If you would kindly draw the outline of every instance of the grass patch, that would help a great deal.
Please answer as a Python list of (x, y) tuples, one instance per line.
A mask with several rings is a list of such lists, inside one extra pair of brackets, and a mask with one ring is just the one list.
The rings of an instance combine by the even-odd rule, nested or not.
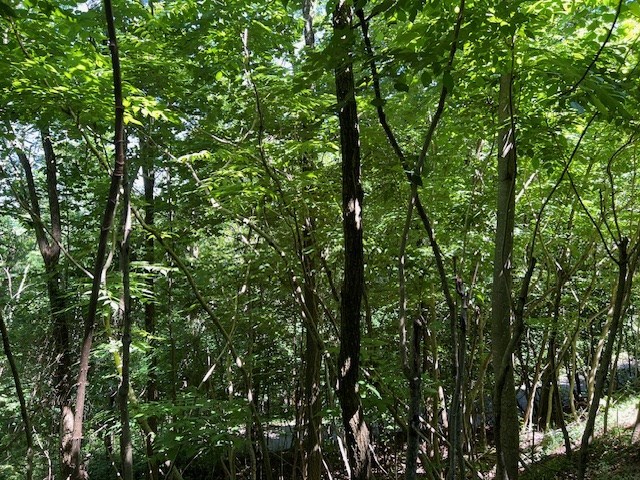
[[(601, 479), (612, 480), (640, 480), (640, 445), (631, 443), (633, 426), (637, 413), (639, 397), (626, 392), (611, 401), (608, 417), (608, 427), (605, 435), (604, 430), (603, 400), (594, 431), (595, 438), (589, 449), (589, 461), (586, 479), (591, 480)], [(584, 422), (572, 422), (567, 426), (574, 448), (573, 459), (568, 459), (564, 453), (562, 434), (559, 430), (549, 431), (535, 449), (537, 460), (530, 464), (521, 475), (521, 480), (567, 480), (576, 478), (579, 443), (584, 427)]]
[[(618, 428), (592, 442), (589, 451), (589, 460), (586, 478), (590, 480), (604, 479), (609, 480), (640, 480), (640, 445), (631, 443), (632, 428), (622, 429)], [(547, 456), (529, 466), (521, 476), (521, 480), (566, 480), (576, 478), (578, 449), (575, 449), (571, 460), (563, 454), (558, 454)]]

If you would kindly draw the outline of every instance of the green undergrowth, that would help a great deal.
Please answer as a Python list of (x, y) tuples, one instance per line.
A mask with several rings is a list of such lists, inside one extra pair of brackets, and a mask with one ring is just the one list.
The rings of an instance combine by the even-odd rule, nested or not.
[[(596, 437), (589, 449), (587, 479), (592, 480), (604, 479), (609, 480), (640, 480), (640, 442), (632, 443), (633, 426), (636, 416), (639, 397), (637, 395), (626, 395), (612, 403), (609, 413), (608, 428), (605, 434), (603, 426), (603, 414), (599, 413), (595, 431)], [(572, 458), (567, 457), (562, 446), (562, 436), (559, 431), (549, 432), (541, 444), (542, 455), (538, 460), (527, 466), (520, 478), (524, 480), (564, 480), (576, 478), (579, 436), (584, 426), (583, 422), (576, 422), (567, 426), (574, 446)]]
[[(640, 445), (631, 443), (631, 428), (624, 435), (614, 434), (609, 434), (594, 441), (589, 450), (589, 464), (586, 478), (590, 480), (604, 479), (609, 480), (640, 480)], [(577, 466), (577, 452), (575, 452), (571, 460), (563, 454), (558, 454), (547, 457), (529, 467), (521, 476), (521, 480), (555, 480), (576, 478)]]

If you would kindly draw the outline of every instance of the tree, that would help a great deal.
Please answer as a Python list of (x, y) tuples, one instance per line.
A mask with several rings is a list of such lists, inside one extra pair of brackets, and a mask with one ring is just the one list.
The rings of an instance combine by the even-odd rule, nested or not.
[[(73, 480), (85, 480), (88, 476), (81, 457), (81, 447), (83, 435), (83, 426), (90, 355), (96, 321), (99, 294), (105, 261), (107, 244), (114, 217), (115, 211), (126, 166), (126, 148), (124, 130), (124, 111), (120, 65), (112, 5), (110, 0), (105, 0), (104, 6), (109, 36), (109, 47), (112, 59), (115, 111), (115, 134), (114, 138), (115, 156), (114, 168), (112, 172), (108, 198), (102, 221), (93, 273), (93, 280), (87, 315), (84, 324), (84, 332), (79, 361), (79, 369), (76, 398), (71, 456), (74, 470), (72, 476)], [(128, 384), (124, 387), (128, 393)]]
[(342, 167), (342, 201), (344, 244), (344, 278), (341, 292), (340, 353), (338, 359), (338, 395), (340, 402), (351, 477), (357, 480), (369, 479), (371, 474), (371, 460), (369, 448), (369, 434), (358, 392), (358, 383), (360, 363), (361, 306), (364, 289), (364, 262), (362, 217), (363, 193), (360, 176), (360, 143), (353, 68), (351, 57), (353, 51), (352, 8), (346, 1), (340, 0), (336, 6), (333, 16), (334, 41), (337, 49), (342, 52), (335, 70), (336, 94), (339, 112), (340, 136)]
[(500, 129), (498, 135), (498, 183), (497, 218), (492, 296), (492, 356), (496, 381), (494, 400), (496, 412), (496, 423), (495, 427), (497, 458), (497, 478), (516, 479), (518, 474), (519, 445), (518, 436), (518, 420), (516, 410), (515, 388), (513, 376), (512, 352), (508, 350), (511, 338), (512, 289), (513, 234), (515, 211), (516, 153), (512, 87), (513, 77), (512, 71), (501, 75), (498, 109)]
[[(634, 276), (637, 253), (637, 29), (640, 12), (632, 2), (528, 2), (402, 1), (334, 2), (202, 1), (124, 2), (117, 5), (118, 49), (124, 73), (115, 125), (110, 91), (114, 76), (102, 7), (95, 2), (0, 0), (0, 28), (4, 41), (0, 65), (0, 119), (3, 154), (0, 163), (0, 250), (8, 284), (25, 279), (19, 299), (7, 291), (1, 301), (24, 396), (21, 402), (11, 375), (0, 378), (0, 478), (24, 478), (25, 452), (33, 444), (33, 478), (45, 478), (60, 446), (58, 408), (51, 405), (59, 374), (50, 352), (61, 351), (51, 333), (55, 312), (63, 312), (70, 327), (86, 321), (89, 337), (69, 327), (69, 349), (86, 339), (78, 393), (84, 395), (79, 458), (91, 478), (135, 477), (146, 469), (148, 478), (316, 478), (349, 472), (354, 479), (402, 470), (406, 478), (438, 478), (489, 477), (494, 466), (476, 460), (496, 445), (498, 478), (515, 478), (519, 460), (515, 392), (521, 405), (528, 396), (526, 432), (533, 416), (549, 417), (535, 400), (539, 382), (557, 426), (568, 419), (557, 390), (574, 389), (572, 419), (579, 419), (583, 401), (589, 403), (582, 451), (587, 451), (599, 409), (597, 398), (615, 398), (614, 360), (637, 355)], [(94, 231), (101, 228), (113, 157), (127, 158), (129, 181), (117, 180), (111, 218), (130, 202), (132, 221), (121, 220), (104, 242), (97, 275), (86, 270), (96, 259)], [(48, 255), (57, 249), (58, 292), (65, 306), (53, 308)], [(125, 124), (126, 147), (111, 140)], [(59, 234), (54, 224), (53, 196), (58, 195)], [(27, 417), (31, 422), (32, 440), (22, 433)]]

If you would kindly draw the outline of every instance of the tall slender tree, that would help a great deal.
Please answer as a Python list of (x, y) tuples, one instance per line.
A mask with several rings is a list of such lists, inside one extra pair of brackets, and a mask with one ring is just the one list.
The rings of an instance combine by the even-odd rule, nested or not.
[[(302, 227), (301, 253), (304, 273), (303, 298), (304, 308), (302, 314), (305, 319), (305, 347), (303, 355), (304, 371), (303, 392), (304, 408), (304, 425), (303, 454), (302, 479), (317, 480), (321, 479), (322, 455), (322, 440), (321, 431), (322, 417), (321, 384), (322, 347), (320, 343), (318, 327), (320, 322), (320, 311), (317, 291), (316, 259), (317, 251), (315, 239), (315, 219), (313, 213), (309, 208)], [(303, 0), (304, 37), (305, 47), (311, 50), (315, 45), (315, 34), (313, 24), (313, 18), (314, 0)], [(310, 153), (304, 153), (302, 160), (302, 171), (311, 172), (315, 167), (313, 158)]]
[(518, 475), (519, 443), (517, 414), (512, 359), (509, 345), (511, 341), (512, 291), (512, 268), (513, 236), (515, 212), (515, 191), (517, 170), (516, 157), (515, 128), (512, 91), (513, 85), (513, 72), (509, 70), (501, 75), (498, 106), (499, 110), (497, 197), (497, 218), (494, 257), (493, 280), (491, 300), (492, 310), (491, 340), (492, 358), (496, 381), (494, 392), (494, 405), (496, 418), (495, 437), (497, 456), (497, 479), (515, 479)]
[(345, 0), (340, 0), (336, 6), (333, 16), (334, 43), (341, 54), (335, 72), (335, 80), (340, 132), (342, 167), (342, 202), (344, 245), (344, 277), (341, 293), (340, 349), (338, 361), (338, 395), (341, 407), (351, 478), (358, 480), (368, 479), (371, 474), (371, 466), (369, 446), (370, 438), (358, 391), (361, 339), (361, 307), (364, 288), (364, 258), (362, 218), (363, 196), (360, 173), (361, 165), (359, 123), (355, 95), (355, 87), (352, 56), (354, 43), (352, 25), (353, 12), (350, 3)]
[(122, 87), (122, 80), (113, 11), (111, 0), (105, 0), (104, 4), (112, 63), (115, 111), (115, 129), (114, 138), (115, 158), (114, 167), (112, 172), (108, 197), (102, 221), (93, 274), (93, 280), (88, 309), (84, 324), (84, 333), (80, 355), (80, 359), (73, 430), (72, 459), (74, 470), (72, 476), (72, 480), (84, 480), (88, 478), (88, 473), (85, 468), (81, 456), (81, 449), (83, 434), (83, 425), (88, 379), (89, 362), (97, 315), (98, 299), (105, 260), (108, 240), (113, 223), (115, 211), (124, 174), (126, 158), (125, 151), (126, 150), (124, 129), (124, 109)]
[[(141, 144), (141, 154), (145, 204), (145, 223), (154, 227), (155, 219), (155, 198), (154, 191), (156, 178), (151, 143), (150, 139), (142, 139)], [(157, 417), (152, 415), (148, 419), (150, 432), (145, 435), (146, 451), (148, 466), (148, 480), (159, 480), (159, 466), (155, 456), (154, 441), (158, 431), (158, 422)], [(145, 331), (153, 338), (156, 333), (156, 308), (154, 295), (155, 291), (155, 283), (153, 277), (149, 276), (146, 281), (146, 286), (152, 298), (144, 304), (144, 321)], [(146, 388), (146, 402), (154, 402), (160, 399), (157, 384), (157, 356), (152, 348), (150, 354), (150, 365)], [(155, 263), (155, 244), (153, 236), (149, 235), (145, 242), (145, 261), (149, 264)], [(152, 339), (150, 344), (156, 343)]]

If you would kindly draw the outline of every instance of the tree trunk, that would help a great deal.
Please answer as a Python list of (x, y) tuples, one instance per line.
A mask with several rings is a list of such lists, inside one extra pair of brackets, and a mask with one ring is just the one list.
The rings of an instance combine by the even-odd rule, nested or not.
[(418, 318), (413, 321), (409, 366), (410, 370), (409, 387), (409, 422), (407, 430), (407, 445), (406, 480), (415, 480), (417, 477), (417, 461), (419, 453), (421, 419), (422, 389), (422, 341), (423, 337), (422, 333), (423, 327), (422, 318)]
[(360, 337), (361, 305), (364, 287), (364, 266), (362, 216), (363, 192), (360, 177), (360, 151), (358, 117), (355, 96), (355, 87), (352, 61), (350, 56), (353, 51), (352, 8), (345, 0), (339, 0), (333, 15), (334, 40), (343, 54), (335, 70), (336, 94), (339, 114), (342, 166), (342, 200), (344, 243), (344, 278), (341, 293), (340, 350), (339, 354), (337, 391), (341, 407), (351, 478), (359, 480), (369, 479), (371, 472), (369, 441), (369, 431), (365, 421), (358, 391), (358, 384), (360, 357)]
[(24, 428), (27, 447), (25, 473), (26, 480), (32, 480), (33, 476), (33, 438), (31, 421), (28, 413), (23, 389), (21, 383), (18, 370), (11, 350), (8, 333), (4, 318), (0, 309), (0, 331), (5, 355), (9, 364), (13, 379), (20, 407), (20, 411)]
[(465, 471), (463, 445), (463, 417), (464, 393), (462, 389), (465, 376), (466, 350), (466, 330), (468, 322), (469, 294), (461, 278), (457, 276), (456, 283), (456, 289), (461, 301), (461, 306), (459, 318), (451, 320), (452, 348), (455, 381), (454, 392), (450, 409), (452, 413), (450, 421), (450, 449), (449, 456), (450, 470), (449, 479), (465, 478)]
[[(146, 287), (151, 293), (151, 301), (146, 302), (144, 306), (145, 331), (149, 334), (151, 350), (149, 371), (147, 379), (146, 398), (147, 403), (157, 402), (158, 398), (157, 379), (156, 375), (157, 363), (157, 357), (154, 351), (155, 340), (153, 340), (156, 330), (156, 323), (154, 289), (154, 278), (150, 275), (146, 282)], [(141, 153), (143, 165), (143, 179), (145, 202), (145, 221), (149, 226), (154, 226), (155, 206), (154, 190), (155, 186), (155, 173), (152, 155), (149, 148), (148, 142), (141, 142)], [(149, 416), (148, 421), (151, 434), (145, 436), (146, 452), (148, 467), (147, 480), (159, 480), (159, 464), (155, 457), (154, 440), (157, 433), (158, 425), (157, 416)], [(145, 244), (145, 261), (150, 265), (155, 263), (154, 242), (153, 236), (148, 235)]]
[[(305, 279), (303, 289), (303, 296), (306, 309), (303, 315), (307, 316), (306, 321), (304, 364), (304, 413), (305, 425), (304, 448), (303, 479), (317, 480), (321, 478), (322, 457), (321, 442), (321, 435), (322, 405), (320, 393), (321, 356), (322, 352), (316, 336), (318, 332), (317, 326), (320, 316), (315, 288), (315, 263), (312, 257), (314, 253), (303, 254), (303, 260), (305, 264)], [(311, 236), (312, 219), (307, 217), (305, 228), (303, 232), (303, 250), (306, 251), (315, 244)]]
[(45, 160), (47, 196), (49, 207), (52, 242), (47, 238), (30, 162), (23, 150), (16, 147), (17, 154), (25, 176), (27, 186), (29, 205), (29, 214), (33, 223), (38, 247), (44, 262), (54, 345), (55, 370), (53, 382), (54, 403), (60, 410), (60, 469), (63, 477), (68, 477), (72, 471), (71, 448), (71, 433), (73, 429), (73, 413), (70, 396), (70, 371), (71, 367), (69, 337), (69, 316), (64, 294), (60, 288), (62, 281), (59, 262), (62, 231), (57, 184), (57, 160), (49, 135), (46, 131), (42, 131), (41, 136)]
[(128, 399), (130, 387), (130, 356), (131, 334), (131, 304), (129, 267), (130, 261), (131, 206), (130, 201), (130, 186), (127, 180), (127, 170), (125, 165), (123, 180), (124, 191), (123, 196), (122, 231), (123, 237), (120, 244), (120, 267), (122, 274), (122, 282), (123, 288), (120, 305), (122, 320), (122, 370), (121, 381), (118, 391), (121, 425), (120, 449), (122, 468), (122, 480), (133, 480), (133, 450), (132, 446)]
[(105, 0), (104, 5), (109, 37), (109, 46), (112, 60), (115, 110), (115, 133), (114, 137), (115, 155), (114, 168), (112, 172), (108, 199), (101, 225), (98, 247), (93, 275), (93, 280), (87, 315), (84, 324), (84, 332), (81, 350), (76, 399), (76, 409), (74, 418), (72, 446), (72, 459), (74, 470), (72, 480), (86, 480), (89, 473), (85, 470), (81, 456), (81, 449), (83, 434), (83, 425), (90, 355), (94, 331), (95, 327), (102, 270), (105, 262), (107, 244), (112, 225), (121, 183), (123, 177), (126, 159), (125, 154), (124, 111), (120, 65), (111, 0)]
[(491, 331), (492, 349), (492, 358), (496, 379), (504, 377), (502, 382), (497, 382), (494, 390), (495, 438), (497, 457), (497, 480), (517, 478), (519, 453), (519, 426), (517, 414), (512, 360), (508, 347), (511, 337), (511, 300), (512, 280), (511, 276), (515, 203), (515, 185), (517, 172), (515, 142), (515, 126), (513, 121), (512, 90), (512, 72), (502, 74), (500, 82), (499, 105), (498, 171), (497, 216), (492, 294), (492, 327)]
[(618, 248), (618, 258), (616, 262), (618, 266), (618, 276), (612, 310), (611, 320), (605, 347), (600, 359), (596, 375), (592, 401), (590, 403), (588, 417), (582, 437), (579, 455), (578, 473), (577, 478), (581, 480), (585, 478), (587, 464), (589, 443), (593, 434), (595, 423), (600, 401), (604, 392), (605, 383), (611, 360), (614, 346), (620, 328), (625, 298), (631, 287), (634, 265), (629, 269), (628, 242), (626, 237), (616, 244)]
[[(302, 259), (304, 271), (303, 300), (306, 309), (303, 313), (305, 320), (304, 383), (304, 418), (305, 422), (303, 470), (302, 480), (320, 480), (322, 465), (321, 435), (322, 415), (322, 406), (320, 388), (322, 349), (317, 335), (320, 316), (319, 303), (316, 291), (316, 267), (315, 256), (317, 251), (314, 234), (315, 222), (313, 213), (309, 212), (304, 221), (302, 236)], [(315, 46), (315, 38), (313, 26), (313, 0), (303, 0), (304, 38), (306, 48), (311, 49)], [(311, 171), (314, 167), (312, 159), (307, 155), (303, 156), (302, 171)]]

